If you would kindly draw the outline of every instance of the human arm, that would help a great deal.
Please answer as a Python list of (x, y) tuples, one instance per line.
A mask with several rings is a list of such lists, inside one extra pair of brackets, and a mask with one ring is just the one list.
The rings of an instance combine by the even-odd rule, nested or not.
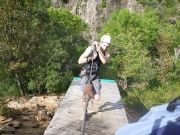
[(78, 64), (84, 64), (92, 59), (94, 59), (97, 55), (98, 54), (93, 54), (93, 56), (91, 57), (89, 57), (92, 52), (93, 49), (92, 46), (89, 46), (80, 57), (78, 61)]
[(109, 52), (107, 51), (105, 51), (104, 55), (102, 51), (99, 46), (98, 48), (97, 46), (97, 52), (99, 53), (99, 57), (102, 63), (105, 64), (108, 60), (110, 56)]

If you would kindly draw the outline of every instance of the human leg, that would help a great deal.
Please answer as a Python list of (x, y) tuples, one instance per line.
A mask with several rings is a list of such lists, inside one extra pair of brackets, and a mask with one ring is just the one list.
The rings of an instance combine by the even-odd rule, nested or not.
[[(89, 78), (85, 76), (85, 78), (84, 76), (81, 80), (81, 89), (83, 92), (83, 101), (82, 103), (83, 113), (81, 117), (81, 121), (84, 117), (84, 112), (89, 113), (91, 113), (92, 112), (90, 108), (92, 108), (93, 104), (93, 100), (92, 99), (94, 98), (94, 94), (96, 93), (92, 84), (93, 83), (88, 82), (88, 80)], [(87, 109), (88, 106), (88, 111)]]
[(80, 87), (81, 85), (81, 90), (83, 93), (85, 85), (87, 83), (88, 79), (88, 78), (89, 77), (85, 76), (81, 78)]
[[(84, 89), (85, 85), (88, 80), (89, 79), (85, 76), (84, 75), (81, 79), (80, 85), (82, 93), (83, 92), (84, 93)], [(82, 114), (80, 118), (80, 120), (83, 120), (85, 111), (85, 97), (83, 96), (84, 94), (82, 94), (82, 107), (83, 111), (82, 109)]]
[(92, 81), (93, 86), (95, 91), (94, 99), (97, 101), (101, 100), (100, 99), (101, 91), (101, 85), (99, 77), (96, 78), (96, 79)]

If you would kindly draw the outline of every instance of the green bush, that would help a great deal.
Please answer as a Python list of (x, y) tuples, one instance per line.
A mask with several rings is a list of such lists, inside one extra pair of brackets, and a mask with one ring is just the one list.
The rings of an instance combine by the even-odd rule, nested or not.
[(11, 84), (12, 83), (4, 83), (0, 82), (0, 95), (1, 97), (10, 96), (16, 96), (20, 95), (18, 88), (15, 83)]
[(149, 48), (154, 45), (156, 40), (158, 36), (158, 20), (155, 14), (155, 12), (146, 12), (143, 14), (132, 12), (132, 13), (127, 10), (123, 9), (124, 10), (119, 10), (113, 13), (108, 20), (104, 25), (101, 34), (105, 33), (109, 33), (112, 37), (112, 44), (110, 52), (111, 56), (111, 63), (113, 72), (116, 72), (116, 78), (119, 80), (123, 80), (124, 84), (125, 84), (129, 85), (123, 87), (126, 88), (134, 83), (141, 84), (143, 83), (146, 84), (155, 77), (156, 71), (153, 66), (153, 62), (149, 54)]
[(70, 83), (70, 80), (72, 80), (72, 76), (73, 77), (71, 72), (67, 72), (60, 74), (59, 73), (55, 71), (51, 71), (48, 75), (46, 79), (46, 87), (49, 93), (60, 92), (66, 91)]
[[(85, 40), (82, 33), (86, 30), (87, 26), (83, 20), (78, 16), (71, 14), (69, 10), (61, 8), (56, 8), (50, 7), (46, 2), (42, 0), (32, 1), (28, 1), (24, 0), (20, 1), (3, 0), (3, 2), (0, 2), (0, 11), (2, 14), (0, 17), (0, 42), (0, 74), (4, 72), (8, 74), (5, 79), (12, 81), (10, 82), (2, 80), (0, 75), (0, 85), (2, 86), (0, 89), (0, 94), (12, 92), (12, 88), (19, 87), (16, 89), (20, 90), (21, 95), (38, 92), (50, 92), (67, 90), (67, 85), (72, 77), (78, 66), (77, 60), (79, 56), (79, 51), (85, 44)], [(5, 25), (7, 29), (3, 29)], [(1, 69), (2, 65), (4, 69)]]
[(162, 104), (167, 103), (174, 98), (180, 95), (180, 90), (179, 92), (180, 87), (180, 83), (178, 82), (165, 86), (163, 86), (152, 89), (148, 89), (144, 90), (136, 89), (128, 91), (127, 92), (127, 96), (124, 97), (125, 102), (127, 106), (131, 108), (135, 108), (137, 112), (138, 111), (143, 111), (142, 109), (138, 109), (136, 108), (141, 108), (145, 107), (148, 110), (153, 106)]
[[(177, 76), (178, 68), (173, 68), (178, 66), (173, 59), (174, 55), (174, 47), (178, 47), (179, 39), (178, 37), (179, 33), (179, 23), (178, 19), (174, 25), (160, 18), (158, 14), (159, 10), (148, 9), (143, 12), (145, 13), (131, 12), (125, 9), (120, 10), (116, 11), (112, 14), (104, 25), (102, 29), (100, 34), (109, 33), (112, 37), (112, 44), (110, 48), (111, 59), (110, 60), (111, 72), (114, 74), (109, 74), (109, 78), (116, 78), (121, 85), (123, 89), (132, 88), (138, 88), (145, 89), (147, 86), (156, 87), (156, 86), (171, 83), (176, 80)], [(156, 83), (151, 83), (155, 81), (156, 79)], [(102, 74), (106, 74), (104, 71)]]
[(168, 102), (172, 99), (180, 95), (180, 91), (179, 74), (179, 59), (174, 60), (174, 48), (179, 48), (180, 39), (179, 34), (180, 21), (178, 20), (179, 16), (178, 7), (180, 1), (174, 0), (171, 1), (167, 0), (138, 0), (144, 7), (144, 13), (139, 13), (134, 11), (130, 12), (126, 9), (122, 9), (114, 12), (109, 18), (102, 28), (101, 32), (99, 34), (109, 33), (112, 37), (112, 45), (110, 46), (110, 50), (111, 58), (107, 66), (111, 66), (107, 68), (103, 67), (103, 71), (101, 71), (102, 76), (115, 79), (117, 80), (120, 87), (127, 90), (122, 92), (126, 105), (136, 111), (141, 113), (146, 111), (155, 105), (162, 104)]
[(0, 64), (0, 97), (9, 96), (16, 96), (20, 94), (16, 83), (14, 79), (13, 79), (11, 75), (6, 72), (5, 68), (1, 62)]
[(3, 115), (3, 116), (7, 116), (11, 113), (11, 109), (8, 108), (5, 103), (1, 98), (0, 100), (0, 116)]

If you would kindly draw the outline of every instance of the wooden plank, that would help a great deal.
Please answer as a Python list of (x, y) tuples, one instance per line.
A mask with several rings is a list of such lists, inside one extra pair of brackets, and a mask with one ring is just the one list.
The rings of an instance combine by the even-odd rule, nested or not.
[[(120, 94), (116, 83), (114, 80), (103, 80), (101, 81), (102, 87), (101, 93), (102, 93), (100, 102), (95, 101), (93, 102), (93, 106), (89, 106), (88, 109), (89, 112), (85, 130), (86, 135), (113, 135), (115, 132), (119, 127), (128, 123), (126, 114), (123, 103), (121, 100)], [(81, 126), (82, 122), (80, 119), (83, 110), (82, 106), (83, 96), (82, 98), (82, 93), (80, 89), (80, 79), (78, 78), (74, 78), (64, 98), (56, 112), (54, 116), (49, 125), (43, 135), (80, 135)]]

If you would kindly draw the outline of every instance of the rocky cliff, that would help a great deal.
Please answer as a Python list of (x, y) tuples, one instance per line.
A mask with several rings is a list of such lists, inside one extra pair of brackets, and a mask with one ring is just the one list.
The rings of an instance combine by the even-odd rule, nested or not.
[(122, 8), (127, 8), (131, 11), (134, 10), (138, 10), (142, 11), (143, 9), (143, 7), (134, 0), (52, 0), (52, 3), (54, 7), (63, 7), (67, 8), (73, 13), (81, 16), (81, 17), (90, 27), (89, 26), (90, 30), (89, 35), (91, 40), (96, 40), (96, 35), (97, 31), (101, 28), (103, 22), (105, 22), (111, 13), (116, 10)]

